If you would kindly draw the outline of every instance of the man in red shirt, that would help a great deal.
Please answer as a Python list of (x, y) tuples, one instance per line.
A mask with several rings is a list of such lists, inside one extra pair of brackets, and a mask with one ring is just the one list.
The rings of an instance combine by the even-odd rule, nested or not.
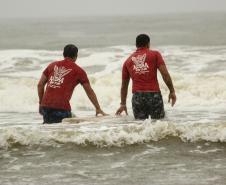
[(69, 102), (71, 98), (74, 88), (79, 84), (81, 84), (90, 100), (96, 109), (96, 116), (99, 114), (106, 115), (101, 109), (99, 104), (95, 93), (91, 87), (86, 73), (82, 68), (78, 66), (75, 62), (77, 58), (78, 48), (71, 44), (65, 46), (63, 54), (64, 56), (64, 60), (54, 62), (49, 65), (44, 71), (38, 84), (39, 108), (39, 112), (43, 115), (44, 123), (56, 123), (60, 122), (65, 118), (71, 117), (71, 107)]
[(158, 51), (150, 50), (150, 39), (148, 35), (144, 34), (139, 34), (136, 39), (136, 45), (137, 49), (125, 62), (123, 66), (122, 73), (121, 99), (121, 105), (115, 114), (120, 115), (124, 110), (128, 115), (127, 111), (126, 100), (127, 98), (128, 86), (130, 78), (132, 79), (132, 93), (133, 91), (132, 104), (133, 112), (135, 119), (145, 119), (149, 118), (149, 116), (153, 119), (159, 119), (164, 118), (165, 114), (162, 96), (159, 86), (157, 76), (157, 70), (159, 70), (170, 92), (169, 95), (169, 103), (172, 99), (172, 107), (176, 101), (176, 97), (174, 87), (169, 73), (167, 69), (164, 61), (161, 55)]

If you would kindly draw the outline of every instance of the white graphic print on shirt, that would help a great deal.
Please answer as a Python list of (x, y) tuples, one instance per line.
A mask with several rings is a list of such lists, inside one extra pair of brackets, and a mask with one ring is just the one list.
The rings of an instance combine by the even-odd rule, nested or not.
[(64, 67), (58, 67), (56, 64), (54, 67), (54, 75), (50, 77), (50, 79), (49, 86), (53, 88), (60, 88), (62, 83), (64, 82), (64, 76), (71, 72), (73, 70), (71, 69), (67, 69)]
[(148, 70), (149, 68), (148, 64), (145, 62), (146, 58), (146, 54), (142, 54), (144, 55), (139, 55), (136, 57), (132, 57), (132, 60), (134, 64), (133, 69), (134, 71), (135, 69), (136, 73), (141, 74), (143, 74), (150, 71)]

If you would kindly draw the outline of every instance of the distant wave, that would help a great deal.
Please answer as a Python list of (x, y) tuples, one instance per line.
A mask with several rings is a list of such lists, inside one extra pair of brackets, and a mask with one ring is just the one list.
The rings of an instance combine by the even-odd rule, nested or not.
[[(214, 107), (218, 109), (225, 107), (226, 95), (225, 87), (226, 71), (226, 46), (197, 47), (185, 46), (165, 46), (158, 49), (162, 52), (174, 82), (177, 93), (178, 99), (177, 107), (181, 109), (192, 107), (194, 110), (200, 107)], [(38, 99), (36, 86), (39, 78), (44, 68), (51, 62), (62, 58), (60, 51), (32, 50), (0, 50), (0, 93), (1, 101), (0, 112), (24, 112), (37, 111), (37, 105)], [(114, 47), (81, 49), (77, 63), (86, 69), (92, 85), (100, 100), (101, 104), (105, 107), (117, 107), (119, 100), (119, 93), (121, 82), (121, 68), (123, 63), (128, 56), (135, 48), (131, 46), (116, 46)], [(73, 110), (80, 107), (89, 108), (90, 104), (82, 88), (78, 86), (71, 101)], [(160, 84), (163, 96), (166, 102), (168, 90), (164, 83), (159, 75)], [(131, 93), (129, 93), (129, 100), (131, 97)]]

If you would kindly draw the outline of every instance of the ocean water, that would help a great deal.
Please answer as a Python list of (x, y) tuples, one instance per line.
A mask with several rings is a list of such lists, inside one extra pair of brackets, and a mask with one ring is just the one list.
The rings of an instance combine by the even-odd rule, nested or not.
[[(54, 184), (111, 185), (117, 184), (130, 185), (164, 184), (171, 185), (226, 185), (226, 155), (226, 39), (225, 35), (226, 29), (225, 14), (199, 14), (191, 15), (180, 15), (143, 16), (135, 17), (92, 17), (63, 19), (33, 20), (0, 20), (0, 157), (0, 185)], [(77, 63), (87, 71), (92, 86), (96, 93), (100, 103), (104, 110), (113, 117), (97, 120), (89, 121), (78, 124), (69, 124), (63, 123), (51, 125), (42, 125), (42, 118), (38, 113), (37, 83), (44, 68), (51, 62), (62, 58), (62, 47), (69, 42), (79, 45), (79, 56)], [(129, 116), (114, 117), (114, 113), (120, 104), (121, 67), (126, 58), (135, 50), (134, 43), (135, 36), (142, 32), (151, 33), (152, 47), (161, 52), (165, 60), (173, 80), (178, 100), (175, 107), (171, 107), (167, 102), (168, 90), (160, 75), (158, 77), (165, 104), (166, 118), (159, 121), (148, 120), (140, 121), (134, 120), (131, 108), (131, 84), (129, 88), (129, 93), (127, 101)], [(81, 117), (92, 116), (96, 113), (80, 85), (75, 89), (71, 102), (73, 114)]]

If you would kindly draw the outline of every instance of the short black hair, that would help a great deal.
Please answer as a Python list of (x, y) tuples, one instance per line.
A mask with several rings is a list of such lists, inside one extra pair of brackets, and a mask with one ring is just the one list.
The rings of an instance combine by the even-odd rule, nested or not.
[(137, 36), (136, 39), (136, 46), (137, 48), (142, 47), (146, 47), (150, 42), (150, 37), (146, 34), (141, 34)]
[(72, 58), (76, 57), (78, 53), (78, 49), (75, 45), (71, 44), (69, 44), (65, 46), (64, 49), (63, 56), (66, 57)]

